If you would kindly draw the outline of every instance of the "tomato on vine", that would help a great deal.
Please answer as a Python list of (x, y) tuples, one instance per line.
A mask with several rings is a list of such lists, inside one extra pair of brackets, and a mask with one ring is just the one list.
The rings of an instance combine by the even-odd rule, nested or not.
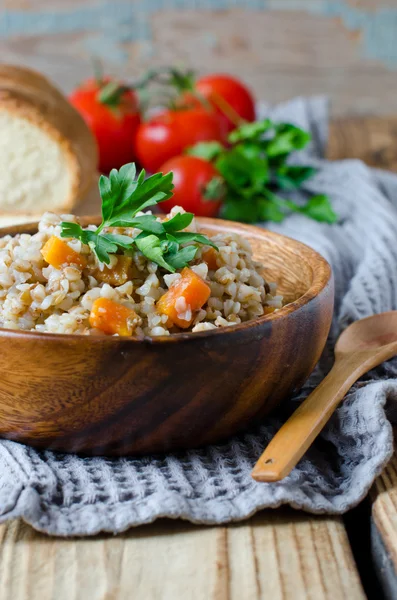
[(139, 162), (145, 169), (152, 173), (158, 171), (166, 161), (182, 153), (184, 149), (203, 141), (216, 141), (223, 142), (225, 138), (225, 133), (214, 111), (199, 107), (176, 110), (168, 109), (152, 117), (149, 121), (141, 124), (138, 130), (136, 140), (136, 151)]
[[(254, 98), (248, 87), (238, 79), (226, 74), (214, 74), (198, 78), (193, 84), (193, 91), (196, 95), (193, 101), (196, 105), (201, 98), (208, 102), (214, 109), (224, 128), (228, 132), (230, 132), (243, 122), (251, 122), (255, 120), (255, 103)], [(192, 101), (192, 94), (187, 92), (186, 99)]]
[(188, 212), (192, 212), (197, 216), (214, 217), (218, 215), (222, 202), (224, 193), (223, 182), (216, 168), (209, 162), (200, 158), (187, 155), (183, 155), (174, 158), (166, 162), (160, 169), (164, 174), (172, 172), (174, 185), (173, 196), (169, 199), (159, 204), (159, 206), (164, 212), (168, 212), (175, 206), (181, 206)]
[(120, 168), (123, 164), (131, 162), (135, 159), (135, 138), (141, 119), (136, 92), (110, 78), (88, 79), (70, 95), (69, 100), (82, 116), (90, 128), (97, 141), (99, 152), (99, 170), (106, 173), (113, 168)]

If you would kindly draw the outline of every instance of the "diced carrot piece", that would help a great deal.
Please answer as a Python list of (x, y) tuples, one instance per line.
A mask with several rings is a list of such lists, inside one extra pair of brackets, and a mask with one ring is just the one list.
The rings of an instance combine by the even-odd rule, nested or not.
[(117, 257), (117, 263), (112, 267), (104, 266), (103, 270), (96, 269), (93, 275), (97, 280), (113, 286), (118, 286), (122, 285), (132, 278), (132, 271), (131, 267), (132, 263), (132, 257), (121, 255)]
[(157, 303), (157, 309), (159, 313), (167, 315), (170, 320), (176, 325), (181, 328), (188, 328), (194, 320), (195, 314), (207, 301), (212, 291), (205, 281), (189, 268), (185, 267), (181, 273), (181, 277), (175, 281), (167, 292), (161, 297)]
[(264, 313), (265, 315), (273, 313), (276, 309), (274, 307), (268, 306), (266, 307), (264, 307)]
[(106, 298), (98, 298), (93, 304), (90, 315), (89, 320), (91, 327), (98, 329), (107, 334), (111, 335), (118, 334), (121, 336), (130, 336), (138, 323), (139, 318), (135, 311), (126, 306)]
[(218, 268), (217, 262), (216, 262), (218, 255), (217, 251), (212, 247), (207, 248), (202, 254), (202, 258), (203, 260), (207, 265), (209, 270), (217, 270)]
[(83, 268), (86, 266), (85, 258), (74, 250), (64, 241), (53, 235), (48, 240), (43, 247), (41, 251), (44, 260), (56, 269), (73, 264)]

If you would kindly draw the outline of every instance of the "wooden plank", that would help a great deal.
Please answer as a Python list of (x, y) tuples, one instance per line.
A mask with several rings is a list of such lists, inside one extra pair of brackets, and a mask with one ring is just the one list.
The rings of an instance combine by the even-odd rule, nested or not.
[(371, 543), (374, 562), (378, 577), (382, 584), (387, 598), (395, 598), (397, 595), (397, 459), (396, 446), (394, 456), (381, 475), (377, 478), (371, 491), (370, 497), (372, 501), (372, 516)]
[(383, 472), (377, 479), (372, 490), (372, 497), (373, 501), (372, 512), (374, 522), (381, 536), (397, 570), (397, 455), (395, 454), (388, 465)]
[(327, 154), (328, 158), (332, 160), (350, 158), (358, 158), (372, 166), (397, 171), (397, 116), (381, 117), (368, 116), (366, 117), (353, 117), (334, 120), (331, 124)]
[(117, 537), (101, 536), (89, 539), (69, 540), (48, 537), (35, 531), (20, 520), (0, 526), (0, 598), (18, 600), (84, 600), (110, 599), (175, 600), (181, 598), (196, 600), (252, 600), (267, 598), (275, 600), (288, 598), (320, 600), (324, 599), (341, 600), (347, 597), (352, 600), (365, 598), (342, 522), (339, 518), (315, 517), (288, 510), (262, 512), (246, 523), (223, 527), (198, 527), (183, 522), (162, 521), (130, 531)]
[(3, 62), (22, 63), (45, 72), (67, 91), (91, 73), (90, 58), (96, 56), (103, 59), (107, 71), (129, 78), (137, 77), (146, 68), (165, 64), (188, 65), (201, 72), (228, 71), (244, 78), (252, 87), (258, 97), (273, 103), (296, 95), (329, 94), (334, 115), (361, 114), (388, 114), (395, 111), (397, 50), (394, 42), (397, 13), (397, 0), (369, 0), (357, 2), (346, 0), (337, 3), (306, 0), (258, 2), (254, 0), (171, 0), (140, 2), (128, 0), (56, 0), (50, 3), (46, 0), (6, 0), (7, 11), (0, 12), (0, 55)]

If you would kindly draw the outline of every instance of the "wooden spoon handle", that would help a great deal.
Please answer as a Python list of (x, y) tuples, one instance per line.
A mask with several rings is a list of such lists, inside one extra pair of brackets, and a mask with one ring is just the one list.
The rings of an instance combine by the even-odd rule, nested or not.
[(333, 368), (327, 376), (321, 383), (298, 408), (276, 434), (267, 447), (257, 462), (252, 472), (252, 476), (256, 481), (265, 482), (279, 481), (288, 475), (302, 457), (324, 426), (339, 403), (350, 388), (366, 369), (358, 368), (357, 361), (347, 359), (336, 361)]

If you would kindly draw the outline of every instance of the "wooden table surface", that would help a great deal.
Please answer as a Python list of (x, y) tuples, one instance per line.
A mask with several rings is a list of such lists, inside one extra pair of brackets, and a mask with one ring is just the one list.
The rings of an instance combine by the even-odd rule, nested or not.
[[(311, 599), (354, 600), (368, 597), (382, 598), (376, 575), (381, 579), (391, 598), (397, 598), (394, 573), (397, 569), (397, 456), (376, 482), (370, 496), (371, 507), (354, 511), (346, 519), (324, 516), (317, 517), (290, 509), (263, 511), (244, 523), (215, 527), (201, 527), (180, 521), (164, 520), (134, 529), (118, 536), (101, 535), (93, 538), (64, 540), (39, 533), (19, 520), (0, 525), (0, 600), (186, 600), (202, 600)], [(328, 153), (330, 158), (357, 157), (379, 166), (397, 169), (397, 119), (358, 118), (338, 120), (331, 127)], [(374, 564), (368, 559), (372, 548)]]
[(228, 72), (243, 78), (256, 91), (257, 97), (275, 103), (298, 95), (325, 94), (331, 99), (333, 114), (340, 116), (355, 114), (387, 115), (395, 113), (397, 89), (396, 66), (397, 62), (396, 37), (397, 0), (88, 0), (1, 0), (0, 5), (0, 59), (5, 62), (28, 65), (45, 72), (63, 88), (68, 91), (92, 71), (91, 58), (95, 56), (103, 61), (106, 71), (126, 77), (137, 77), (148, 67), (170, 64), (193, 67), (201, 72)]
[[(253, 87), (258, 97), (274, 102), (298, 95), (325, 93), (331, 98), (333, 114), (339, 118), (331, 125), (328, 155), (331, 159), (357, 157), (369, 164), (397, 171), (397, 119), (383, 116), (395, 112), (397, 88), (395, 30), (397, 0), (367, 0), (262, 2), (254, 0), (170, 0), (155, 1), (107, 0), (2, 0), (0, 12), (0, 60), (29, 65), (46, 73), (67, 92), (89, 73), (92, 54), (102, 59), (107, 71), (134, 78), (146, 67), (162, 64), (187, 64), (202, 72), (225, 71), (241, 76)], [(245, 522), (224, 527), (200, 527), (179, 521), (162, 521), (135, 529), (122, 535), (68, 540), (46, 537), (20, 521), (0, 525), (0, 600), (180, 600), (329, 599), (381, 598), (377, 574), (390, 598), (397, 598), (397, 456), (376, 482), (366, 504), (343, 518), (317, 517), (286, 509), (264, 511)], [(93, 194), (81, 210), (90, 213), (96, 212), (97, 195)], [(368, 114), (379, 116), (348, 118), (343, 115)]]

